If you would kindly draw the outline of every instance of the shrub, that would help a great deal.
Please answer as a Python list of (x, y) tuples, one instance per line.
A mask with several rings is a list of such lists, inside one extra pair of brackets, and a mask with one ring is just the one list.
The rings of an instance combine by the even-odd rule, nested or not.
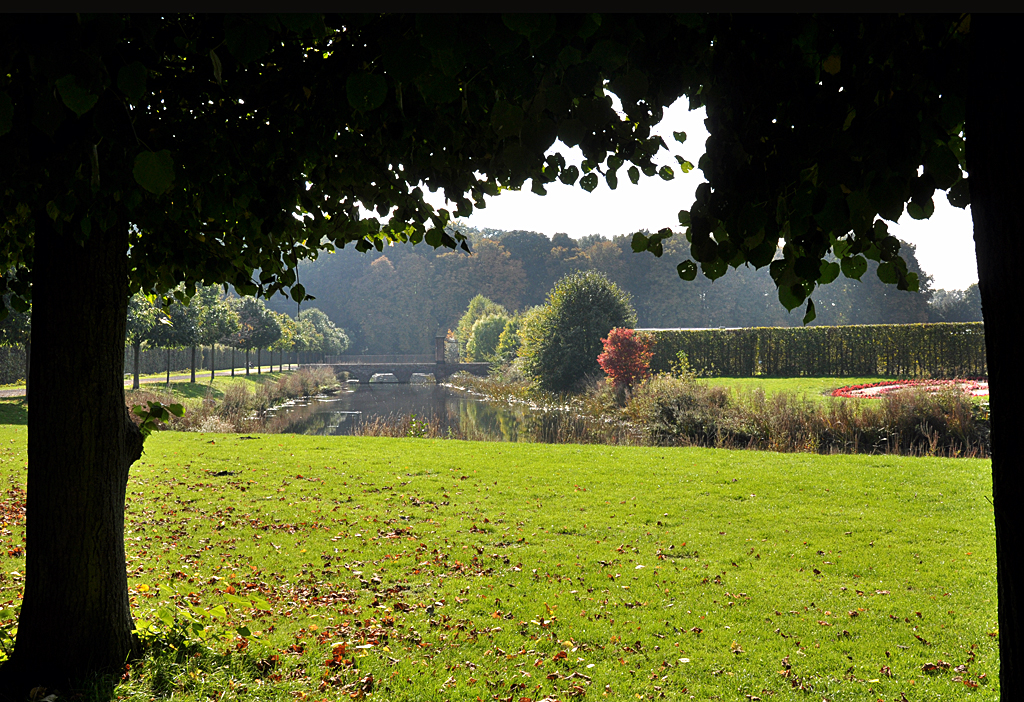
[(520, 353), (530, 374), (536, 378), (542, 388), (554, 392), (565, 392), (577, 389), (588, 376), (597, 376), (602, 372), (596, 359), (602, 350), (601, 340), (615, 327), (631, 327), (635, 325), (636, 315), (628, 294), (597, 271), (576, 272), (562, 278), (548, 294), (547, 303), (525, 315), (520, 332), (521, 345)]
[(651, 335), (638, 333), (631, 329), (615, 328), (610, 331), (607, 338), (601, 340), (605, 351), (597, 357), (598, 363), (617, 388), (631, 388), (636, 383), (650, 374), (650, 362), (653, 356)]
[(492, 313), (482, 317), (475, 322), (472, 328), (467, 346), (467, 356), (469, 361), (474, 362), (491, 361), (495, 355), (499, 339), (509, 320), (507, 316)]

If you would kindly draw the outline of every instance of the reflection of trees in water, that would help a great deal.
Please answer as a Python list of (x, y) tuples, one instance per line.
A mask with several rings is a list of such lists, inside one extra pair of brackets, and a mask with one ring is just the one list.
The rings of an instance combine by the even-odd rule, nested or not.
[(305, 405), (294, 405), (279, 411), (274, 417), (267, 419), (262, 430), (271, 433), (291, 433), (313, 435), (346, 435), (441, 438), (453, 438), (480, 441), (507, 441), (512, 442), (637, 444), (642, 442), (642, 437), (624, 425), (562, 411), (533, 410), (521, 405), (499, 405), (435, 392), (421, 413), (391, 412), (384, 414), (354, 414), (331, 411), (331, 404), (313, 401)]
[(314, 401), (305, 405), (293, 405), (286, 408), (279, 409), (274, 416), (266, 420), (264, 426), (261, 430), (270, 433), (289, 433), (309, 435), (323, 435), (347, 433), (340, 429), (332, 428), (332, 424), (341, 423), (350, 424), (347, 419), (359, 415), (349, 415), (323, 411), (323, 405)]
[(587, 443), (632, 444), (640, 443), (642, 437), (625, 425), (609, 422), (564, 411), (549, 411), (533, 410), (520, 406), (497, 406), (482, 402), (465, 402), (461, 413), (463, 431), (467, 439), (518, 441), (541, 443)]

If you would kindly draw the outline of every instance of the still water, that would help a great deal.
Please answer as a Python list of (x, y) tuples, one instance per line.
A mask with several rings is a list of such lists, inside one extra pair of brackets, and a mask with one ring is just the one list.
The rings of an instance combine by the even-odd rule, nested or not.
[(349, 384), (334, 395), (299, 399), (268, 412), (267, 421), (269, 431), (315, 435), (351, 435), (355, 433), (385, 433), (395, 436), (394, 432), (366, 432), (367, 426), (386, 424), (408, 427), (408, 418), (414, 415), (417, 423), (410, 426), (411, 431), (433, 436), (489, 441), (578, 442), (621, 443), (618, 428), (578, 417), (569, 412), (540, 410), (521, 405), (492, 404), (478, 396), (445, 386), (432, 384), (375, 384)]

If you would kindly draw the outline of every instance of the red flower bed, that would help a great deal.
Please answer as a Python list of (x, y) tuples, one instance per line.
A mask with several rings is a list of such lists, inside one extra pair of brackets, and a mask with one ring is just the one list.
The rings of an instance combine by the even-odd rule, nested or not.
[(880, 397), (881, 395), (912, 387), (920, 387), (932, 392), (936, 392), (945, 387), (954, 385), (959, 387), (967, 394), (974, 396), (985, 396), (989, 395), (987, 379), (934, 379), (930, 380), (894, 380), (846, 386), (832, 391), (831, 397), (865, 398)]

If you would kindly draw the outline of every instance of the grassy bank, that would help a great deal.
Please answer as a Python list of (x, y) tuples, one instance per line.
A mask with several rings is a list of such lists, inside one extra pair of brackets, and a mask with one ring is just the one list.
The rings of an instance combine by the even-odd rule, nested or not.
[(138, 390), (126, 391), (126, 402), (130, 407), (156, 401), (164, 404), (179, 403), (185, 406), (185, 416), (172, 418), (169, 428), (182, 431), (227, 432), (250, 432), (267, 430), (269, 426), (265, 421), (266, 409), (289, 399), (314, 395), (339, 388), (340, 383), (332, 371), (323, 367), (289, 372), (242, 375), (238, 377), (218, 377), (204, 384), (179, 381), (160, 388), (144, 386)]
[(610, 443), (689, 446), (780, 451), (787, 452), (900, 454), (917, 456), (984, 457), (989, 455), (988, 405), (951, 387), (936, 393), (913, 387), (870, 399), (834, 398), (827, 394), (841, 386), (873, 382), (871, 378), (699, 379), (690, 374), (652, 376), (628, 391), (612, 389), (603, 379), (574, 396), (555, 396), (539, 390), (527, 379), (511, 377), (515, 371), (484, 378), (456, 376), (452, 383), (504, 403), (566, 408), (594, 428), (587, 433), (599, 442), (610, 433), (603, 428), (616, 427)]
[[(711, 699), (948, 700), (998, 698), (995, 567), (988, 461), (740, 452), (705, 449), (474, 443), (447, 441), (162, 432), (152, 436), (129, 481), (126, 536), (134, 612), (150, 647), (147, 660), (133, 665), (116, 692), (120, 699), (371, 700)], [(25, 427), (0, 426), (0, 478), (5, 498), (0, 599), (16, 605), (21, 590)]]

